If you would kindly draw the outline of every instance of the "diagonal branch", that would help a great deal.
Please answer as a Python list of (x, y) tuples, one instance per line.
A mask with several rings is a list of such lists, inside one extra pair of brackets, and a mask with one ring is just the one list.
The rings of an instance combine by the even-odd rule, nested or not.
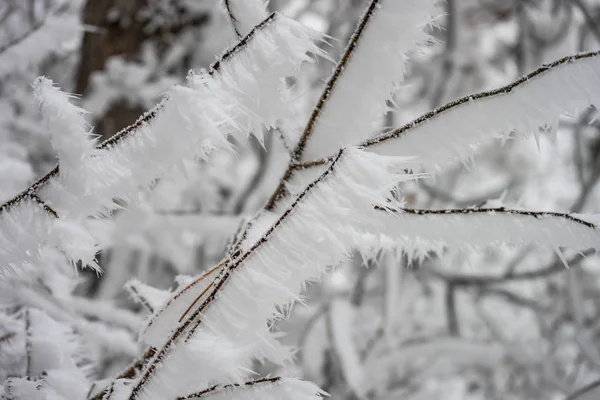
[[(108, 149), (116, 145), (130, 135), (135, 134), (141, 127), (155, 119), (167, 104), (168, 98), (164, 98), (161, 102), (138, 118), (135, 122), (119, 131), (99, 145), (97, 149)], [(217, 60), (209, 67), (208, 73), (212, 75), (220, 70), (222, 63), (227, 61), (241, 50), (245, 48), (256, 34), (270, 24), (276, 18), (277, 14), (273, 12), (259, 24), (234, 46), (228, 50)], [(0, 205), (0, 215), (25, 200), (30, 198), (59, 174), (59, 167), (58, 165), (45, 175), (40, 178), (28, 188), (11, 199)]]
[(313, 110), (311, 115), (306, 125), (302, 135), (293, 153), (293, 160), (299, 160), (306, 144), (313, 131), (317, 120), (335, 88), (337, 83), (346, 67), (349, 63), (355, 51), (369, 21), (378, 7), (381, 0), (371, 0), (352, 37), (341, 59), (331, 77), (324, 88), (316, 106)]
[(213, 288), (208, 296), (201, 305), (182, 322), (175, 331), (168, 339), (163, 347), (157, 351), (155, 355), (148, 365), (140, 379), (133, 388), (129, 399), (133, 400), (137, 398), (154, 373), (158, 370), (168, 354), (182, 335), (190, 328), (188, 335), (188, 339), (202, 323), (201, 319), (194, 323), (198, 317), (215, 301), (219, 292), (224, 285), (231, 277), (233, 272), (248, 258), (256, 251), (267, 242), (270, 237), (281, 224), (286, 220), (305, 197), (324, 179), (333, 172), (335, 166), (343, 154), (343, 150), (341, 150), (336, 158), (322, 175), (306, 187), (305, 189), (278, 219), (252, 247), (245, 253), (236, 259), (215, 278)]
[[(575, 65), (585, 61), (590, 60), (600, 55), (600, 51), (593, 51), (564, 57), (551, 63), (544, 65), (525, 76), (501, 88), (466, 96), (446, 104), (421, 116), (397, 129), (393, 131), (362, 142), (360, 146), (367, 148), (375, 148), (382, 144), (407, 137), (417, 129), (443, 116), (450, 116), (458, 118), (456, 114), (461, 107), (477, 107), (478, 100), (498, 98), (502, 96), (512, 96), (517, 88), (527, 87), (536, 78), (550, 75), (560, 67), (568, 65)], [(315, 167), (325, 165), (333, 158), (330, 156), (325, 158), (302, 163), (298, 163), (292, 166), (292, 169), (302, 169)], [(463, 132), (448, 132), (447, 135), (461, 135)], [(422, 137), (421, 140), (427, 141), (427, 137)], [(444, 160), (436, 160), (441, 163)]]
[(592, 223), (575, 217), (569, 214), (554, 212), (544, 212), (509, 209), (503, 207), (491, 208), (470, 208), (448, 209), (415, 209), (409, 208), (391, 209), (384, 209), (380, 207), (375, 208), (382, 211), (399, 211), (406, 214), (417, 215), (464, 215), (487, 214), (495, 213), (516, 215), (532, 217), (537, 219), (547, 217), (553, 217), (570, 221), (577, 223), (592, 229), (596, 229), (596, 225)]
[(406, 61), (406, 54), (427, 41), (429, 36), (422, 28), (423, 24), (431, 21), (431, 14), (435, 13), (434, 1), (428, 0), (410, 0), (401, 2), (392, 0), (369, 0), (343, 54), (322, 91), (316, 104), (293, 151), (292, 157), (279, 185), (265, 206), (265, 210), (273, 210), (278, 200), (286, 191), (285, 184), (292, 176), (294, 171), (293, 164), (304, 160), (308, 160), (331, 154), (369, 135), (373, 129), (372, 122), (385, 113), (387, 108), (386, 102), (391, 96), (392, 88), (404, 79), (403, 68)]
[(225, 7), (233, 28), (238, 38), (241, 38), (242, 36), (238, 27), (238, 21), (233, 12), (233, 10), (231, 4), (231, 0), (224, 0)]
[(216, 385), (202, 391), (190, 394), (184, 397), (178, 397), (177, 400), (181, 400), (196, 399), (208, 396), (219, 392), (225, 390), (235, 388), (253, 387), (257, 385), (275, 383), (282, 379), (279, 377), (275, 377), (273, 378), (263, 378), (246, 382), (241, 384)]

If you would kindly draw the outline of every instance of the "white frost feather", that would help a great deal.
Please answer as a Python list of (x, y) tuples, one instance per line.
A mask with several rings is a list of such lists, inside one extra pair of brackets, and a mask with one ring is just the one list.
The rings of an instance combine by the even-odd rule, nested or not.
[(262, 0), (228, 0), (223, 2), (225, 2), (228, 8), (228, 13), (237, 35), (244, 36), (248, 33), (267, 16), (267, 5), (268, 1)]
[(590, 104), (600, 105), (600, 56), (573, 59), (526, 80), (506, 93), (479, 99), (471, 98), (461, 104), (441, 112), (434, 111), (435, 115), (428, 118), (428, 114), (400, 128), (401, 133), (396, 137), (380, 142), (376, 140), (364, 143), (373, 151), (379, 154), (392, 155), (416, 156), (426, 170), (438, 170), (450, 162), (458, 160), (463, 161), (469, 160), (478, 148), (495, 138), (516, 131), (516, 136), (527, 134), (539, 135), (539, 127), (550, 126), (556, 130), (560, 114), (579, 112)]
[(560, 247), (567, 247), (577, 250), (583, 250), (591, 248), (600, 248), (600, 229), (577, 221), (566, 215), (549, 214), (523, 215), (509, 209), (503, 212), (491, 210), (482, 212), (475, 209), (457, 212), (452, 211), (430, 214), (426, 211), (416, 214), (400, 211), (393, 213), (373, 210), (372, 214), (379, 227), (378, 232), (391, 238), (399, 238), (401, 242), (420, 241), (426, 243), (437, 243), (453, 249), (466, 249), (504, 243), (514, 245), (534, 244), (553, 249)]

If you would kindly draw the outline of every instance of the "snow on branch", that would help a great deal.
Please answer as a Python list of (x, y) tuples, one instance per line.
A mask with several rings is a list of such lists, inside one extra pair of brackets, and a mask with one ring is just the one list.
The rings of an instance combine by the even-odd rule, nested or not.
[(176, 400), (210, 399), (217, 400), (221, 399), (226, 400), (244, 399), (245, 400), (278, 400), (282, 399), (297, 400), (312, 400), (321, 399), (325, 393), (319, 389), (316, 385), (291, 378), (284, 378), (277, 377), (273, 378), (264, 378), (246, 382), (242, 384), (235, 384), (220, 386), (214, 386), (208, 389), (179, 398)]
[(516, 210), (501, 208), (475, 208), (428, 210), (386, 207), (377, 209), (380, 229), (378, 233), (394, 238), (399, 238), (401, 242), (412, 243), (439, 243), (452, 248), (463, 248), (478, 247), (501, 243), (515, 245), (534, 244), (551, 248), (567, 247), (578, 250), (585, 250), (591, 248), (600, 249), (600, 229), (593, 223), (585, 220), (584, 217), (552, 212), (540, 212)]
[(423, 30), (423, 25), (430, 23), (435, 12), (434, 0), (372, 0), (367, 7), (341, 59), (327, 84), (310, 117), (295, 151), (295, 158), (300, 161), (311, 160), (326, 156), (342, 147), (353, 144), (371, 135), (377, 118), (384, 114), (387, 109), (386, 102), (390, 98), (395, 86), (403, 81), (407, 53), (425, 42), (429, 37)]
[[(251, 130), (258, 134), (264, 126), (269, 126), (287, 115), (277, 115), (290, 98), (283, 78), (296, 74), (299, 64), (310, 59), (307, 53), (316, 53), (318, 49), (314, 42), (318, 35), (295, 22), (276, 14), (271, 14), (236, 45), (225, 53), (209, 69), (191, 77), (191, 87), (175, 86), (160, 104), (95, 149), (85, 142), (88, 132), (84, 127), (80, 109), (69, 104), (67, 96), (58, 92), (47, 82), (42, 79), (37, 82), (38, 90), (45, 99), (42, 103), (47, 114), (55, 113), (49, 124), (53, 132), (71, 138), (79, 130), (80, 138), (59, 141), (60, 169), (56, 168), (19, 195), (0, 206), (0, 239), (13, 245), (1, 249), (0, 268), (13, 267), (37, 253), (37, 247), (56, 240), (74, 262), (79, 257), (92, 265), (96, 249), (82, 218), (100, 217), (110, 213), (116, 207), (114, 199), (131, 200), (140, 187), (147, 186), (173, 168), (177, 168), (185, 158), (206, 158), (216, 148), (230, 148), (226, 137), (231, 134), (246, 134)], [(39, 205), (35, 204), (36, 210), (14, 211), (29, 206), (34, 195), (60, 218), (53, 224), (62, 233), (53, 238), (47, 218), (37, 222)], [(18, 234), (18, 226), (39, 226), (40, 230), (30, 233), (26, 241), (13, 241)], [(82, 167), (76, 175), (78, 182), (66, 178), (79, 161)], [(75, 150), (86, 147), (86, 151), (78, 157)], [(14, 224), (14, 217), (23, 217), (23, 221)], [(78, 224), (69, 224), (70, 219), (79, 220)], [(74, 237), (73, 246), (67, 247)], [(77, 149), (68, 146), (77, 144)], [(67, 161), (63, 168), (62, 159)]]
[[(325, 55), (315, 43), (321, 39), (321, 34), (305, 27), (293, 20), (276, 13), (273, 14), (256, 27), (265, 26), (260, 36), (248, 34), (253, 40), (242, 39), (239, 44), (244, 44), (246, 63), (214, 63), (210, 70), (214, 84), (214, 91), (218, 91), (223, 96), (227, 95), (231, 96), (230, 102), (236, 106), (231, 108), (231, 116), (243, 134), (253, 133), (261, 143), (263, 129), (275, 128), (295, 117), (293, 104), (296, 100), (280, 78), (295, 75), (301, 63), (313, 61), (315, 55)], [(203, 76), (193, 75), (189, 77), (193, 87), (202, 86)], [(234, 53), (239, 46), (230, 49), (226, 54)], [(248, 69), (248, 65), (253, 65), (252, 74)], [(262, 73), (255, 73), (254, 69), (260, 70)]]
[(91, 129), (84, 117), (86, 111), (72, 104), (70, 100), (77, 97), (65, 93), (55, 86), (51, 80), (44, 77), (37, 77), (33, 83), (34, 96), (40, 105), (42, 114), (47, 128), (51, 133), (52, 146), (57, 153), (61, 165), (60, 178), (68, 181), (68, 185), (85, 185), (86, 174), (84, 170), (86, 163), (97, 153), (96, 146), (96, 138), (91, 135)]
[[(406, 166), (405, 158), (385, 157), (354, 149), (346, 149), (340, 153), (326, 170), (290, 203), (266, 232), (243, 254), (230, 262), (213, 281), (213, 286), (201, 303), (194, 305), (177, 326), (175, 332), (162, 339), (163, 344), (132, 391), (132, 398), (154, 399), (163, 398), (171, 389), (166, 382), (177, 382), (177, 386), (188, 388), (201, 383), (207, 387), (219, 375), (221, 380), (239, 382), (251, 358), (267, 359), (280, 365), (290, 355), (274, 341), (269, 331), (269, 322), (282, 316), (290, 303), (297, 300), (306, 282), (318, 279), (329, 267), (334, 266), (347, 257), (352, 246), (354, 235), (353, 227), (371, 223), (363, 216), (375, 205), (384, 206), (390, 185), (401, 180), (413, 179), (413, 175), (406, 175), (401, 172)], [(212, 366), (209, 370), (182, 372), (182, 367), (190, 357), (201, 360), (203, 365)], [(218, 371), (212, 360), (220, 360)]]
[(226, 259), (215, 267), (195, 279), (190, 283), (186, 285), (163, 301), (160, 307), (156, 307), (156, 312), (149, 319), (146, 325), (140, 334), (140, 338), (150, 345), (157, 347), (161, 346), (168, 334), (172, 334), (172, 332), (195, 304), (203, 300), (213, 285), (213, 281), (215, 277), (230, 260)]
[[(538, 136), (540, 128), (551, 128), (555, 134), (560, 114), (577, 112), (592, 104), (600, 104), (600, 52), (596, 51), (566, 57), (545, 65), (516, 81), (499, 89), (467, 96), (442, 106), (416, 119), (393, 131), (363, 142), (361, 145), (379, 154), (409, 155), (417, 156), (426, 170), (435, 170), (448, 163), (456, 160), (465, 161), (472, 157), (478, 148), (496, 137), (505, 137), (513, 132)], [(330, 157), (299, 164), (295, 168), (305, 168), (325, 164)]]
[(224, 0), (224, 5), (234, 30), (239, 39), (252, 30), (254, 26), (266, 17), (267, 13), (267, 1), (263, 0)]
[(125, 288), (127, 290), (134, 301), (142, 305), (148, 311), (152, 313), (161, 306), (170, 297), (171, 293), (167, 291), (154, 288), (143, 283), (138, 280), (133, 280), (128, 282)]

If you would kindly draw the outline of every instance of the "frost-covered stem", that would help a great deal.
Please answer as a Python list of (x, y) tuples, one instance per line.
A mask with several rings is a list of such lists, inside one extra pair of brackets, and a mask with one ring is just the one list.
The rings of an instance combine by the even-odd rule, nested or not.
[[(161, 102), (138, 118), (134, 123), (122, 129), (96, 147), (101, 150), (114, 146), (126, 137), (134, 132), (157, 117), (159, 113), (166, 105), (168, 98), (164, 98)], [(277, 13), (272, 13), (259, 24), (254, 27), (248, 34), (233, 47), (223, 54), (221, 58), (213, 63), (209, 68), (208, 72), (211, 76), (220, 69), (222, 63), (230, 58), (235, 54), (248, 45), (249, 41), (255, 36), (257, 32), (264, 28), (275, 19)], [(31, 198), (35, 193), (49, 182), (53, 178), (59, 175), (59, 164), (49, 172), (40, 178), (28, 188), (11, 199), (0, 205), (0, 214), (23, 201)]]
[(546, 64), (517, 80), (503, 87), (489, 91), (467, 96), (461, 98), (429, 112), (394, 131), (366, 141), (361, 145), (365, 147), (370, 147), (388, 140), (399, 137), (409, 131), (416, 126), (424, 123), (428, 120), (438, 115), (463, 104), (486, 98), (497, 96), (509, 93), (514, 89), (526, 83), (530, 80), (536, 77), (550, 72), (555, 68), (582, 59), (592, 58), (600, 55), (600, 51), (593, 51), (564, 57), (549, 64)]
[[(211, 282), (197, 297), (189, 306), (185, 311), (181, 317), (180, 316), (179, 322), (181, 322), (189, 312), (195, 305), (213, 285), (215, 283)], [(196, 282), (203, 280), (214, 272), (220, 269), (225, 267), (231, 260), (230, 258), (226, 258), (226, 259), (213, 268), (202, 275)], [(173, 298), (175, 299), (178, 297), (176, 296)]]
[(211, 65), (209, 69), (209, 74), (213, 75), (212, 74), (220, 69), (222, 62), (227, 60), (233, 55), (238, 52), (245, 47), (248, 43), (256, 34), (258, 32), (270, 23), (276, 18), (277, 13), (273, 12), (274, 13), (269, 14), (265, 19), (258, 24), (245, 36), (233, 47), (224, 53), (222, 57)]
[(233, 272), (249, 257), (259, 248), (265, 244), (273, 233), (290, 215), (308, 193), (324, 179), (333, 172), (334, 167), (341, 157), (344, 151), (342, 149), (326, 171), (314, 181), (308, 185), (305, 189), (279, 218), (253, 246), (245, 253), (235, 260), (231, 265), (227, 266), (215, 281), (214, 287), (206, 299), (195, 312), (185, 319), (179, 327), (171, 336), (163, 347), (159, 350), (151, 361), (147, 369), (132, 390), (129, 400), (134, 400), (155, 372), (160, 366), (168, 352), (172, 349), (177, 341), (190, 326), (191, 328), (187, 337), (189, 338), (201, 324), (202, 320), (200, 318), (192, 327), (191, 325), (196, 319), (202, 313), (210, 306), (217, 297), (218, 292), (230, 278)]
[(131, 285), (128, 289), (130, 292), (134, 294), (138, 302), (140, 302), (144, 308), (146, 308), (150, 314), (153, 314), (155, 310), (154, 309), (144, 296), (141, 296), (139, 291), (135, 286)]
[(352, 36), (344, 53), (333, 74), (323, 90), (320, 98), (309, 119), (302, 135), (297, 145), (293, 155), (295, 160), (299, 159), (303, 151), (307, 141), (312, 133), (314, 126), (324, 107), (331, 95), (339, 79), (342, 75), (344, 70), (349, 63), (355, 51), (369, 21), (373, 15), (381, 0), (371, 0), (371, 1)]
[(243, 219), (239, 226), (232, 238), (229, 248), (227, 252), (228, 256), (233, 259), (239, 255), (240, 251), (241, 244), (246, 240), (248, 233), (252, 226), (252, 220), (248, 221), (248, 220)]
[[(136, 360), (129, 366), (122, 371), (115, 379), (132, 379), (138, 374), (145, 363), (156, 353), (156, 348), (150, 347), (144, 354), (142, 357)], [(114, 388), (114, 381), (110, 386), (103, 390), (99, 392), (94, 396), (88, 399), (91, 400), (102, 400), (105, 394)]]
[(464, 215), (488, 213), (500, 213), (525, 216), (536, 218), (547, 217), (562, 218), (585, 226), (593, 229), (597, 228), (594, 224), (577, 218), (567, 214), (555, 212), (542, 212), (507, 209), (503, 207), (491, 208), (471, 208), (449, 209), (417, 209), (401, 208), (396, 210), (394, 209), (385, 209), (380, 207), (376, 207), (377, 210), (392, 212), (399, 211), (403, 213), (415, 215), (455, 215), (460, 214)]
[(354, 33), (351, 37), (343, 55), (336, 68), (326, 85), (306, 125), (301, 137), (292, 153), (292, 158), (284, 175), (278, 186), (265, 206), (265, 210), (272, 210), (278, 200), (285, 191), (285, 182), (289, 180), (293, 174), (293, 165), (295, 161), (300, 160), (302, 153), (318, 119), (322, 111), (330, 97), (339, 79), (342, 75), (344, 70), (351, 60), (354, 53), (369, 21), (381, 0), (371, 0)]
[[(514, 89), (525, 84), (530, 80), (536, 77), (552, 72), (553, 69), (582, 59), (586, 59), (596, 57), (600, 55), (600, 51), (593, 51), (564, 57), (551, 63), (546, 64), (517, 80), (501, 88), (466, 96), (446, 104), (421, 116), (414, 120), (391, 132), (376, 137), (362, 142), (360, 146), (367, 148), (395, 139), (407, 134), (413, 129), (444, 113), (448, 112), (461, 105), (479, 100), (508, 94)], [(324, 165), (331, 161), (332, 157), (328, 157), (321, 159), (302, 163), (298, 163), (291, 166), (291, 169), (305, 169)]]
[[(338, 154), (326, 171), (322, 173), (319, 177), (308, 185), (304, 190), (269, 229), (265, 233), (250, 249), (233, 263), (226, 271), (216, 285), (214, 289), (205, 301), (199, 308), (189, 319), (194, 320), (199, 315), (214, 301), (219, 290), (224, 285), (231, 275), (243, 262), (268, 241), (270, 237), (281, 224), (287, 219), (308, 193), (329, 175), (333, 172), (335, 166), (343, 154), (343, 148)], [(201, 323), (201, 320), (198, 320), (189, 333), (188, 338), (192, 335)]]
[(46, 203), (38, 196), (34, 194), (29, 197), (36, 202), (47, 212), (56, 218), (58, 218), (58, 216), (57, 212)]
[(246, 382), (242, 384), (216, 385), (200, 392), (193, 393), (188, 395), (184, 397), (178, 397), (177, 400), (197, 399), (217, 392), (221, 390), (229, 389), (233, 388), (250, 387), (257, 385), (264, 384), (269, 384), (278, 382), (282, 378), (278, 377), (272, 378), (264, 378)]
[(224, 0), (225, 7), (231, 23), (237, 37), (240, 38), (242, 36), (238, 28), (238, 22), (233, 12), (231, 5), (231, 0)]

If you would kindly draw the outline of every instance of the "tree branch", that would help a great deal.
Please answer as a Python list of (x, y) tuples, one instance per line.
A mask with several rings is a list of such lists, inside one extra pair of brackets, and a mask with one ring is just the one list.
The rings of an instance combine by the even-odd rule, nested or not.
[(223, 390), (234, 388), (252, 387), (256, 385), (264, 384), (275, 383), (281, 380), (281, 377), (275, 377), (273, 378), (263, 378), (256, 380), (246, 382), (242, 384), (216, 385), (203, 391), (190, 394), (184, 397), (178, 397), (177, 400), (184, 400), (201, 398), (211, 394), (213, 394)]
[(147, 369), (134, 387), (130, 396), (130, 400), (136, 399), (138, 395), (154, 373), (160, 366), (165, 357), (189, 326), (190, 328), (187, 338), (194, 334), (196, 329), (200, 326), (202, 320), (199, 320), (192, 325), (199, 315), (205, 311), (213, 302), (217, 297), (218, 293), (224, 285), (230, 278), (233, 272), (249, 257), (259, 248), (265, 244), (276, 229), (289, 217), (292, 212), (300, 203), (308, 193), (324, 179), (333, 172), (335, 166), (343, 154), (343, 150), (341, 150), (336, 158), (322, 175), (306, 187), (305, 189), (279, 218), (249, 250), (238, 258), (230, 265), (223, 269), (214, 282), (213, 289), (205, 300), (194, 313), (190, 314), (180, 325), (167, 341), (165, 345), (158, 351), (150, 363)]
[[(168, 98), (164, 98), (161, 102), (138, 118), (134, 123), (124, 128), (96, 147), (101, 150), (113, 147), (126, 137), (136, 132), (137, 130), (157, 117), (159, 113), (166, 105)], [(220, 59), (214, 62), (209, 68), (208, 73), (212, 75), (220, 70), (221, 64), (229, 59), (234, 55), (247, 46), (251, 39), (255, 36), (257, 32), (263, 29), (276, 19), (277, 13), (272, 13), (259, 24), (234, 46), (223, 54)], [(19, 203), (31, 197), (51, 180), (59, 174), (59, 167), (58, 165), (48, 173), (40, 178), (28, 188), (11, 199), (0, 205), (0, 215)]]
[(237, 26), (238, 21), (237, 20), (232, 10), (231, 4), (231, 0), (224, 0), (225, 7), (231, 23), (234, 30), (238, 38), (241, 38), (242, 36)]
[[(532, 79), (546, 74), (561, 66), (579, 61), (596, 57), (600, 55), (600, 51), (594, 51), (564, 57), (551, 63), (546, 64), (517, 80), (501, 88), (466, 96), (446, 104), (421, 116), (397, 129), (393, 131), (365, 141), (359, 144), (360, 147), (370, 148), (390, 140), (396, 139), (407, 134), (412, 130), (443, 114), (447, 114), (462, 105), (483, 99), (496, 97), (508, 94), (518, 87), (524, 86)], [(292, 170), (310, 168), (325, 165), (331, 161), (332, 156), (321, 159), (295, 164), (291, 167)]]
[(337, 66), (322, 92), (321, 96), (318, 101), (292, 154), (292, 158), (284, 175), (278, 186), (265, 206), (265, 210), (272, 210), (279, 199), (285, 191), (285, 182), (291, 178), (294, 168), (294, 163), (300, 159), (307, 142), (310, 137), (318, 119), (322, 112), (344, 70), (350, 61), (355, 51), (369, 21), (373, 15), (381, 0), (371, 0), (364, 14), (358, 23), (357, 27), (348, 44)]

